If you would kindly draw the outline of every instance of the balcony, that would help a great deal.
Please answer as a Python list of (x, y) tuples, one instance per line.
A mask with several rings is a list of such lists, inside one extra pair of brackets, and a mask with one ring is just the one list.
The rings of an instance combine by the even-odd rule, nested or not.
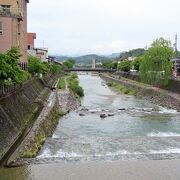
[(0, 7), (0, 16), (4, 16), (16, 18), (20, 20), (23, 20), (23, 12), (21, 8), (11, 8), (13, 7), (9, 8), (6, 8)]

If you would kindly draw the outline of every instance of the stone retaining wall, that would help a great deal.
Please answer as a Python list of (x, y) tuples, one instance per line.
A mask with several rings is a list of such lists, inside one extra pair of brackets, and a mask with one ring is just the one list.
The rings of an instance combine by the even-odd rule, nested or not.
[(146, 99), (152, 102), (161, 106), (170, 108), (175, 109), (179, 111), (180, 111), (180, 95), (178, 94), (173, 93), (166, 90), (161, 89), (147, 85), (147, 86), (141, 84), (137, 82), (135, 83), (114, 78), (104, 74), (100, 74), (101, 78), (105, 80), (105, 81), (119, 83), (117, 84), (121, 84), (124, 86), (129, 88), (133, 88), (137, 90), (138, 93), (136, 94), (140, 97)]
[[(170, 91), (176, 93), (180, 94), (180, 80), (171, 78), (168, 86), (166, 87), (162, 87), (162, 88)], [(117, 74), (115, 75), (118, 75), (132, 80), (139, 81), (140, 81), (139, 73), (135, 72), (126, 72), (119, 71), (115, 73)]]

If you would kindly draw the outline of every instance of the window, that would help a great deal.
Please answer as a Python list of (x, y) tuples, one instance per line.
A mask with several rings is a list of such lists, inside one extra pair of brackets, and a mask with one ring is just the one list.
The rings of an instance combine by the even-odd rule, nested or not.
[(32, 49), (31, 48), (30, 44), (29, 46), (28, 44), (28, 50)]
[(3, 26), (1, 21), (0, 23), (0, 35), (4, 34), (3, 33)]
[(10, 11), (11, 5), (0, 5), (0, 6), (1, 13), (5, 14), (3, 15), (10, 14)]

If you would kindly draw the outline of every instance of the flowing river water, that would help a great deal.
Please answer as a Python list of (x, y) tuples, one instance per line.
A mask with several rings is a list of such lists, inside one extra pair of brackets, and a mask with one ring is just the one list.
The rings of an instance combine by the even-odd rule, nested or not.
[[(93, 162), (126, 161), (149, 160), (176, 159), (180, 159), (180, 113), (173, 110), (164, 108), (151, 103), (145, 100), (139, 99), (132, 96), (121, 94), (106, 86), (104, 81), (98, 76), (87, 74), (79, 74), (80, 84), (84, 88), (85, 95), (82, 101), (82, 106), (77, 111), (71, 112), (60, 120), (59, 124), (54, 133), (53, 137), (48, 138), (37, 158), (32, 160), (32, 165), (36, 165), (36, 169), (41, 168), (45, 163), (49, 166), (54, 163), (67, 164)], [(0, 177), (10, 177), (16, 180), (23, 179), (35, 179), (37, 171), (33, 173), (28, 167), (22, 167), (20, 168), (8, 169), (0, 170)], [(100, 118), (100, 114), (106, 114), (107, 118)]]

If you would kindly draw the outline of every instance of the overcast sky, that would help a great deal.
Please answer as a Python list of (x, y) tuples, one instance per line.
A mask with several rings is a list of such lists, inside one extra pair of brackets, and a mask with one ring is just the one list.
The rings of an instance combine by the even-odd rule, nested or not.
[(94, 53), (101, 54), (109, 54), (146, 46), (151, 44), (154, 39), (160, 37), (164, 37), (173, 41), (174, 44), (174, 37), (176, 33), (180, 36), (180, 0), (30, 0), (28, 7), (28, 32), (37, 32), (36, 46), (40, 47), (44, 46), (49, 48), (50, 54), (71, 55), (78, 55)]

